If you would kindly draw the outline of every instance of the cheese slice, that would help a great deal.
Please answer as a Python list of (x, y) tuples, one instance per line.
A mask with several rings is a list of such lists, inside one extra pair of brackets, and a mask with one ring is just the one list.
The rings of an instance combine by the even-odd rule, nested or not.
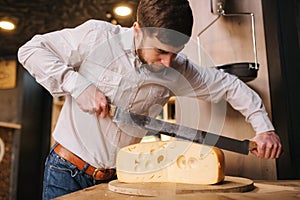
[(118, 152), (116, 164), (118, 181), (123, 182), (131, 183), (148, 182), (169, 182), (176, 183), (199, 184), (215, 184), (224, 180), (224, 169), (225, 165), (224, 154), (219, 148), (203, 145), (186, 141), (170, 140), (172, 141), (160, 141), (134, 144), (123, 148)]

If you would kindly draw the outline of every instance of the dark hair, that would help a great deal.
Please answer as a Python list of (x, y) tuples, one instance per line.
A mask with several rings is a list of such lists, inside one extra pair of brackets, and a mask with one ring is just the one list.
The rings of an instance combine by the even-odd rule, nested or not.
[(155, 33), (157, 33), (157, 37), (162, 43), (172, 44), (172, 46), (179, 46), (187, 43), (192, 34), (193, 18), (192, 11), (189, 4), (188, 0), (140, 0), (140, 2), (137, 11), (137, 21), (142, 29), (146, 28), (148, 33), (152, 36)]

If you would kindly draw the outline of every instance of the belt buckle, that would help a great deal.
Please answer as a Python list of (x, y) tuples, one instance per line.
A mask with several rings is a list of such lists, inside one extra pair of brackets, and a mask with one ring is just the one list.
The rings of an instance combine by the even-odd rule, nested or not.
[[(95, 179), (94, 180), (107, 180), (111, 178), (115, 175), (115, 171), (113, 174), (110, 170), (112, 169), (100, 168), (96, 168), (93, 173), (93, 176), (91, 176)], [(99, 171), (100, 172), (103, 174), (101, 175), (102, 177), (98, 179), (96, 177), (96, 175)]]
[[(97, 179), (96, 178), (96, 174), (99, 172), (105, 173), (106, 171), (106, 169), (104, 168), (96, 168), (93, 173), (93, 177), (96, 181)], [(100, 178), (100, 180), (101, 180), (101, 179)]]

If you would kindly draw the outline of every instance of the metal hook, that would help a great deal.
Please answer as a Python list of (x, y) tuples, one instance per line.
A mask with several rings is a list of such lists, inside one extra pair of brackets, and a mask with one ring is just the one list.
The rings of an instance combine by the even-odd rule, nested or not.
[[(252, 37), (253, 49), (255, 64), (254, 69), (257, 70), (258, 70), (258, 66), (257, 51), (256, 40), (255, 27), (255, 23), (254, 14), (252, 13), (233, 13), (227, 14), (224, 9), (225, 5), (224, 6), (225, 2), (219, 1), (221, 2), (217, 2), (218, 7), (217, 8), (217, 12), (211, 12), (218, 15), (212, 22), (201, 31), (197, 34), (198, 51), (199, 63), (200, 65), (201, 61), (201, 57), (200, 50), (201, 52), (200, 43), (200, 35), (204, 32), (210, 27), (222, 16), (235, 16), (246, 15), (250, 15), (251, 17), (251, 27)], [(213, 6), (213, 1), (211, 1), (211, 6)]]

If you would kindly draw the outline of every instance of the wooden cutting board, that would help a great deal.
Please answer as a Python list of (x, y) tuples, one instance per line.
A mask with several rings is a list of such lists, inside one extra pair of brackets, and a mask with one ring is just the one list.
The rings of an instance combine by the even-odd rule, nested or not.
[(157, 196), (166, 195), (183, 194), (196, 193), (200, 192), (204, 193), (217, 192), (245, 192), (250, 191), (254, 189), (254, 185), (252, 180), (245, 178), (229, 176), (226, 176), (224, 181), (221, 183), (213, 185), (188, 184), (174, 183), (126, 183), (120, 182), (116, 180), (109, 182), (108, 187), (109, 190), (115, 192), (125, 194), (143, 196)]

